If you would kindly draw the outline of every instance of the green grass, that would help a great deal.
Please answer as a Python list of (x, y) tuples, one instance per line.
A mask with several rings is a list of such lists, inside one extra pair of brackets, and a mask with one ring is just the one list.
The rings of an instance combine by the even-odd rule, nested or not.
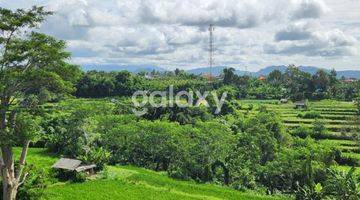
[(241, 200), (244, 199), (254, 200), (261, 199), (281, 199), (279, 198), (265, 196), (261, 196), (250, 193), (244, 193), (225, 187), (207, 184), (200, 184), (190, 181), (185, 181), (175, 180), (168, 177), (163, 173), (156, 172), (135, 167), (127, 166), (122, 166), (120, 167), (109, 167), (109, 178), (105, 179), (94, 180), (79, 184), (73, 184), (69, 183), (62, 185), (57, 185), (47, 188), (45, 192), (46, 194), (44, 199), (52, 199), (56, 200), (67, 199), (105, 199), (109, 200), (114, 199), (167, 199), (237, 199)]
[[(262, 196), (252, 192), (240, 192), (230, 188), (226, 187), (209, 184), (199, 184), (192, 181), (184, 181), (171, 179), (164, 172), (158, 172), (130, 166), (108, 166), (108, 176), (106, 179), (100, 178), (88, 180), (84, 183), (56, 183), (46, 188), (43, 199), (48, 200), (74, 199), (79, 200), (103, 199), (109, 200), (128, 199), (132, 200), (139, 199), (198, 199), (207, 199), (211, 200), (226, 199), (253, 200), (270, 199), (287, 199), (282, 197)], [(39, 168), (43, 168), (48, 171), (58, 158), (57, 156), (47, 153), (45, 149), (37, 148), (30, 148), (28, 152), (27, 164), (31, 164)], [(14, 148), (15, 157), (18, 158), (22, 148)]]
[[(26, 161), (27, 164), (34, 165), (35, 167), (45, 169), (43, 170), (48, 171), (50, 170), (52, 165), (58, 160), (58, 157), (52, 154), (48, 153), (45, 149), (41, 148), (29, 148), (28, 153), (28, 155)], [(13, 148), (15, 157), (18, 161), (22, 149), (19, 147)]]

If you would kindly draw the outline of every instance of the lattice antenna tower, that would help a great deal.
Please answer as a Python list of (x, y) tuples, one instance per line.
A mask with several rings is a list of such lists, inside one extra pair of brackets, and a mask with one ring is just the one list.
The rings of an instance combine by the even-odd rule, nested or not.
[(210, 81), (212, 78), (212, 70), (214, 63), (214, 41), (213, 37), (214, 31), (214, 25), (212, 24), (210, 24), (209, 29), (209, 37), (210, 35), (209, 40), (209, 65), (210, 71), (209, 76), (210, 74)]

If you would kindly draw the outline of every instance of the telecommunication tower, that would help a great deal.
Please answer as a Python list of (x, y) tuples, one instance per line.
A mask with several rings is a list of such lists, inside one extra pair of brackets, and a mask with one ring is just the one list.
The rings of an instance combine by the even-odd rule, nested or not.
[(213, 24), (210, 24), (209, 29), (209, 37), (210, 35), (209, 40), (209, 66), (210, 70), (209, 77), (211, 81), (212, 78), (212, 70), (214, 63), (214, 57), (213, 59), (214, 53), (214, 41), (213, 36), (214, 28)]

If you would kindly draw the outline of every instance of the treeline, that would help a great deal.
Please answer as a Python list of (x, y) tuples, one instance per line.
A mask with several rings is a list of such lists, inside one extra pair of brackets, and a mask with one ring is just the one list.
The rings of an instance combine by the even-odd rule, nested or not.
[(187, 74), (183, 71), (177, 69), (173, 72), (164, 72), (166, 73), (153, 72), (149, 74), (142, 73), (138, 74), (134, 74), (125, 71), (119, 72), (102, 72), (92, 71), (84, 73), (82, 77), (77, 83), (75, 96), (80, 97), (95, 97), (93, 98), (116, 96), (131, 96), (135, 91), (140, 90), (154, 91), (158, 90), (162, 91), (167, 90), (170, 85), (173, 85), (175, 91), (186, 90), (213, 90), (221, 88), (226, 88), (235, 98), (260, 99), (278, 99), (285, 98), (293, 100), (299, 100), (308, 99), (312, 100), (331, 99), (344, 100), (349, 101), (354, 99), (360, 91), (360, 80), (352, 80), (338, 79), (335, 69), (329, 73), (321, 69), (313, 75), (309, 73), (301, 71), (296, 66), (289, 66), (287, 70), (283, 73), (278, 70), (271, 72), (267, 77), (259, 78), (248, 76), (242, 76), (236, 75), (233, 68), (224, 69), (220, 78), (216, 78), (210, 82), (205, 78), (197, 75)]
[(152, 72), (150, 76), (144, 73), (134, 74), (127, 71), (115, 72), (106, 72), (90, 71), (85, 73), (76, 85), (77, 90), (74, 96), (81, 97), (92, 97), (94, 98), (116, 96), (131, 96), (136, 90), (159, 91), (167, 90), (170, 85), (174, 86), (174, 91), (176, 91), (202, 88), (207, 86), (206, 80), (199, 76), (184, 74), (177, 74), (169, 72), (165, 73)]
[(309, 99), (313, 100), (330, 99), (344, 100), (349, 101), (354, 99), (360, 91), (360, 80), (353, 80), (337, 79), (337, 74), (335, 70), (333, 70), (329, 73), (324, 70), (320, 69), (313, 76), (309, 73), (305, 72), (294, 66), (289, 66), (284, 73), (278, 70), (274, 70), (266, 77), (262, 79), (245, 76), (239, 76), (235, 74), (234, 75), (235, 69), (232, 68), (228, 69), (224, 69), (224, 76), (223, 83), (235, 87), (239, 93), (238, 96), (245, 98), (272, 99), (289, 98), (287, 99), (298, 100)]

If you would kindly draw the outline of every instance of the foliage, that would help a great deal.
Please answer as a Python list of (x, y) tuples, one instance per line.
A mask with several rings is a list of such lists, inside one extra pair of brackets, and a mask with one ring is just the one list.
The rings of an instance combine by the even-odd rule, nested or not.
[(44, 190), (47, 186), (46, 177), (45, 173), (43, 169), (39, 169), (33, 168), (31, 165), (30, 169), (25, 170), (28, 171), (29, 175), (22, 186), (20, 187), (18, 192), (17, 199), (21, 200), (40, 199), (44, 194)]
[(326, 185), (325, 190), (327, 195), (336, 199), (352, 200), (359, 199), (360, 197), (360, 192), (359, 177), (354, 173), (356, 168), (352, 168), (347, 173), (343, 172), (334, 170), (330, 170), (330, 176), (328, 180), (326, 181)]
[(321, 116), (320, 112), (316, 111), (315, 111), (311, 110), (313, 111), (308, 111), (299, 113), (298, 116), (298, 117), (306, 119), (320, 119), (321, 117)]
[(299, 137), (303, 139), (305, 139), (307, 137), (312, 135), (312, 130), (310, 128), (303, 125), (299, 125), (301, 126), (297, 127), (293, 130), (292, 131), (292, 135)]
[(107, 164), (110, 158), (110, 154), (108, 151), (101, 147), (92, 147), (94, 148), (90, 148), (88, 152), (85, 153), (85, 155), (82, 155), (78, 156), (78, 158), (88, 164), (96, 164), (96, 168), (99, 170), (102, 170), (105, 166), (106, 162)]
[(357, 99), (356, 97), (354, 101), (356, 102), (354, 102), (357, 109), (357, 114), (360, 115), (360, 93), (359, 92)]
[(320, 120), (316, 119), (313, 124), (313, 128), (312, 137), (316, 139), (320, 139), (322, 137), (326, 134), (327, 130), (325, 126), (324, 122), (323, 122)]
[(296, 191), (296, 199), (299, 200), (319, 200), (323, 199), (324, 194), (323, 193), (323, 188), (321, 184), (319, 183), (315, 185), (311, 187), (310, 187), (306, 185), (302, 187), (299, 187), (298, 191)]

